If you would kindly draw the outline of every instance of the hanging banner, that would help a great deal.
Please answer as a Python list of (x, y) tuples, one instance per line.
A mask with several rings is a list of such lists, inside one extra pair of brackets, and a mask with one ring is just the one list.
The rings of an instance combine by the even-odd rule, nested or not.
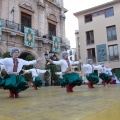
[(35, 39), (35, 34), (34, 30), (30, 28), (24, 27), (24, 45), (30, 47), (34, 47), (34, 41), (35, 43), (34, 37)]
[(2, 19), (0, 19), (0, 44), (2, 40)]
[(53, 42), (52, 47), (52, 51), (55, 52), (60, 52), (60, 38), (55, 36), (52, 36), (52, 40)]
[(97, 60), (98, 62), (102, 62), (107, 61), (107, 53), (106, 44), (100, 44), (102, 45), (98, 45), (96, 46), (97, 50)]

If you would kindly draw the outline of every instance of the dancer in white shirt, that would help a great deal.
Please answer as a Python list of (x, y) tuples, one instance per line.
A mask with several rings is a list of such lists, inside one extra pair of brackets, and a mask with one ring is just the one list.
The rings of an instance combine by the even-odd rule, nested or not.
[(81, 67), (86, 68), (85, 74), (88, 81), (88, 87), (90, 88), (94, 88), (94, 86), (93, 85), (98, 83), (99, 82), (99, 78), (94, 72), (94, 70), (98, 70), (99, 66), (95, 66), (92, 64), (92, 60), (91, 60), (87, 63), (89, 64), (85, 64), (81, 63)]
[(32, 75), (32, 79), (33, 77), (32, 82), (35, 90), (39, 90), (38, 89), (37, 87), (41, 87), (42, 85), (42, 80), (39, 76), (39, 74), (47, 72), (45, 71), (47, 70), (43, 70), (37, 69), (36, 65), (34, 65), (34, 68), (28, 70), (24, 70), (24, 73), (31, 73)]
[(66, 91), (69, 92), (73, 92), (73, 87), (77, 86), (76, 85), (80, 86), (82, 84), (82, 80), (80, 76), (79, 78), (79, 75), (75, 73), (72, 73), (71, 69), (72, 65), (79, 64), (81, 63), (78, 61), (74, 61), (74, 62), (69, 59), (68, 60), (68, 55), (67, 51), (63, 51), (65, 52), (62, 52), (62, 58), (64, 58), (58, 61), (53, 61), (50, 59), (48, 59), (48, 61), (54, 64), (62, 66), (61, 67), (60, 77), (61, 75), (60, 80), (61, 87), (62, 86), (66, 86)]
[(0, 59), (0, 63), (4, 65), (5, 69), (5, 71), (6, 71), (8, 75), (7, 76), (3, 78), (5, 82), (2, 87), (5, 89), (9, 89), (10, 93), (9, 98), (14, 98), (14, 97), (18, 98), (20, 97), (18, 93), (28, 88), (29, 87), (27, 82), (25, 80), (23, 76), (19, 75), (19, 73), (22, 69), (23, 65), (29, 65), (37, 63), (37, 61), (42, 60), (39, 58), (36, 60), (30, 61), (26, 61), (22, 59), (18, 58), (19, 54), (20, 54), (20, 50), (17, 48), (15, 47), (11, 49), (10, 52), (11, 58), (8, 58)]

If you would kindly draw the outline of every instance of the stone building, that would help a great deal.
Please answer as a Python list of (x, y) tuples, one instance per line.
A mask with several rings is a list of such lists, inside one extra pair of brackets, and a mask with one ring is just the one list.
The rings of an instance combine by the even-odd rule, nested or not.
[[(86, 63), (87, 59), (93, 59), (94, 63), (95, 64), (99, 64), (102, 62), (104, 62), (105, 66), (113, 69), (113, 72), (117, 74), (118, 78), (120, 78), (120, 52), (119, 54), (120, 48), (120, 33), (119, 35), (120, 29), (120, 13), (119, 15), (120, 7), (120, 0), (114, 0), (101, 5), (100, 5), (81, 11), (74, 13), (74, 15), (78, 18), (79, 26), (79, 30), (75, 33), (76, 39), (77, 51), (81, 52), (80, 53), (78, 57), (79, 59), (81, 56), (81, 60), (85, 63)], [(79, 44), (78, 44), (80, 41), (80, 47)]]
[[(17, 47), (21, 50), (21, 54), (20, 56), (21, 58), (25, 58), (28, 54), (35, 56), (36, 59), (38, 56), (43, 57), (43, 60), (41, 61), (39, 67), (44, 68), (45, 63), (45, 59), (44, 55), (46, 51), (49, 52), (52, 48), (53, 39), (52, 36), (53, 36), (57, 37), (60, 41), (60, 50), (59, 52), (53, 52), (58, 55), (62, 52), (61, 51), (66, 50), (68, 47), (66, 43), (65, 32), (65, 12), (67, 12), (67, 11), (63, 6), (63, 0), (0, 0), (0, 26), (0, 58), (7, 50), (8, 52), (11, 47)], [(34, 33), (34, 41), (33, 39), (34, 44), (31, 48), (28, 44), (28, 46), (25, 45), (25, 33), (26, 31), (24, 27), (31, 28)], [(33, 36), (28, 36), (28, 43), (33, 37)]]

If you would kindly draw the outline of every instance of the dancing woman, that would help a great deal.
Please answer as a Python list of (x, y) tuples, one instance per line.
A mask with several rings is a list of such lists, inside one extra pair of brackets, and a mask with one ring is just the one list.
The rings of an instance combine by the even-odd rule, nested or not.
[(81, 67), (86, 68), (86, 70), (85, 74), (88, 81), (88, 87), (90, 88), (94, 88), (94, 86), (93, 85), (98, 83), (99, 82), (99, 78), (94, 72), (94, 70), (98, 70), (99, 66), (95, 66), (92, 64), (92, 60), (91, 60), (87, 63), (89, 64), (85, 64), (81, 63)]
[(48, 59), (48, 61), (54, 64), (62, 66), (61, 67), (61, 74), (62, 74), (60, 78), (60, 82), (61, 86), (66, 86), (66, 91), (69, 92), (73, 92), (73, 88), (77, 85), (80, 86), (82, 84), (82, 80), (77, 73), (73, 73), (71, 70), (72, 65), (78, 64), (81, 62), (77, 61), (74, 61), (74, 62), (68, 59), (68, 55), (67, 51), (63, 51), (65, 52), (62, 52), (62, 59), (58, 61), (53, 61), (50, 59)]
[(31, 73), (32, 75), (32, 79), (33, 77), (32, 82), (35, 90), (39, 90), (38, 89), (37, 87), (41, 87), (42, 85), (42, 80), (39, 76), (40, 73), (45, 73), (46, 71), (47, 70), (43, 70), (37, 69), (36, 65), (34, 65), (34, 68), (27, 70), (23, 70), (25, 74), (26, 73)]
[[(0, 85), (1, 86), (5, 89), (9, 89), (10, 94), (9, 97), (10, 98), (17, 98), (21, 97), (19, 95), (19, 93), (22, 91), (28, 88), (29, 87), (27, 82), (25, 80), (23, 76), (19, 75), (19, 73), (22, 69), (23, 65), (29, 65), (37, 63), (37, 61), (41, 60), (40, 59), (39, 57), (37, 60), (30, 61), (26, 61), (22, 59), (18, 58), (19, 54), (20, 54), (20, 50), (17, 48), (15, 47), (11, 49), (10, 52), (11, 58), (8, 58), (0, 59), (0, 63), (4, 65), (6, 73), (7, 73), (4, 77), (2, 81), (4, 80), (4, 84)], [(1, 84), (1, 79), (0, 82)]]

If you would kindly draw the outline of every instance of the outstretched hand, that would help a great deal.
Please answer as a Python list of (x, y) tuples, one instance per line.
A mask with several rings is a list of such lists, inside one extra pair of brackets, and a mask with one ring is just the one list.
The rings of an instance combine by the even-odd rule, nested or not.
[(39, 61), (43, 59), (43, 58), (38, 57), (36, 61), (38, 62)]
[(53, 61), (51, 59), (47, 59), (48, 62), (52, 63)]

